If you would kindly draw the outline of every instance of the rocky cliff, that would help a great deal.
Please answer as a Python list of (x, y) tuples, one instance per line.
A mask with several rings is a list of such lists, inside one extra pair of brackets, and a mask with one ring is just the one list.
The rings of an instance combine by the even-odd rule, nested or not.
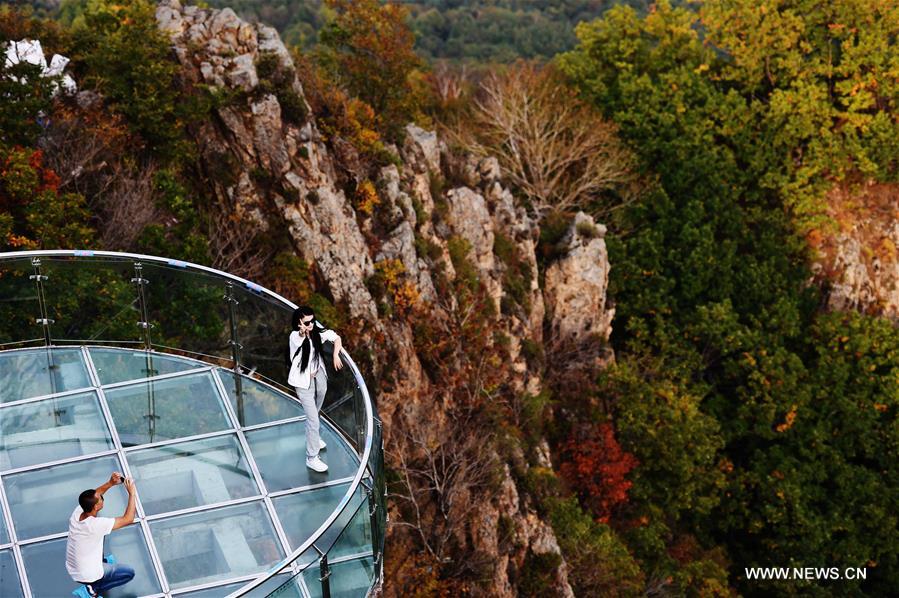
[[(338, 158), (334, 148), (341, 140), (323, 134), (308, 106), (294, 62), (273, 28), (243, 22), (230, 10), (202, 9), (167, 0), (157, 7), (158, 25), (171, 39), (185, 85), (203, 86), (228, 99), (215, 106), (212, 119), (193, 131), (214, 199), (234, 217), (262, 235), (287, 234), (296, 254), (314, 267), (323, 291), (348, 314), (353, 327), (348, 350), (366, 363), (384, 423), (389, 467), (399, 469), (450, 433), (463, 396), (485, 395), (496, 401), (541, 391), (542, 373), (529, 348), (557, 339), (602, 345), (609, 335), (613, 312), (604, 305), (609, 266), (603, 237), (605, 229), (581, 213), (553, 253), (559, 257), (540, 273), (536, 251), (540, 229), (506, 185), (496, 161), (455, 154), (434, 133), (409, 124), (402, 147), (391, 148), (395, 161), (363, 177)], [(443, 559), (479, 555), (484, 562), (480, 592), (498, 596), (517, 596), (516, 577), (529, 554), (560, 553), (552, 528), (540, 519), (510, 470), (530, 467), (533, 460), (515, 450), (502, 453), (489, 444), (487, 458), (473, 445), (471, 458), (488, 459), (500, 479), (464, 487), (459, 499), (477, 509), (455, 507), (453, 528), (445, 531), (456, 551)], [(460, 298), (447, 290), (462, 274), (456, 271), (460, 252), (474, 271), (484, 297), (479, 309), (490, 322), (491, 338), (485, 340), (483, 360), (460, 356), (466, 347), (441, 343), (440, 364), (474, 363), (452, 387), (436, 372), (435, 359), (423, 356), (423, 345), (439, 341), (427, 335), (459, 333), (470, 314), (460, 314)], [(384, 310), (371, 279), (388, 271), (398, 278), (392, 290), (404, 294), (406, 311)], [(417, 523), (403, 521), (401, 508), (391, 513), (390, 559), (405, 560), (402, 536)], [(563, 560), (555, 572), (557, 595), (572, 595)], [(372, 183), (377, 204), (361, 205), (352, 190)], [(480, 386), (481, 366), (494, 368), (499, 373)], [(275, 91), (265, 82), (275, 72), (284, 83)], [(550, 466), (545, 450), (536, 460)]]
[(812, 232), (809, 236), (810, 245), (818, 252), (813, 269), (817, 280), (825, 287), (828, 308), (835, 311), (855, 310), (874, 315), (881, 315), (895, 320), (899, 319), (899, 221), (899, 189), (895, 185), (870, 182), (856, 185), (842, 184), (834, 187), (827, 196), (829, 226)]

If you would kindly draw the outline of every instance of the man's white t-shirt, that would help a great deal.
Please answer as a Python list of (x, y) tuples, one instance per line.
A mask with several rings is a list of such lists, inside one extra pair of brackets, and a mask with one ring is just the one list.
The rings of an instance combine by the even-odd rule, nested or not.
[(66, 568), (71, 577), (78, 582), (93, 582), (102, 578), (104, 574), (102, 561), (103, 557), (103, 540), (113, 529), (115, 518), (99, 517), (89, 517), (79, 520), (83, 511), (79, 505), (71, 515), (69, 522), (69, 533), (66, 552)]

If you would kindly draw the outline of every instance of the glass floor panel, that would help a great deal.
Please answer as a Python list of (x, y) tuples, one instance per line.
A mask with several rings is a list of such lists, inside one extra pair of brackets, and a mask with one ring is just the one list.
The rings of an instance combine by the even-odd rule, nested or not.
[(96, 392), (87, 392), (12, 406), (0, 407), (0, 470), (12, 469), (105, 451), (113, 448), (113, 443), (104, 419)]
[[(3, 482), (17, 536), (21, 540), (67, 531), (69, 518), (76, 507), (78, 495), (88, 488), (95, 488), (108, 480), (112, 471), (122, 471), (117, 456), (109, 456), (4, 476)], [(126, 506), (126, 493), (121, 485), (108, 490), (104, 496), (102, 516), (115, 517), (122, 515)]]
[(320, 457), (329, 467), (328, 471), (321, 473), (315, 472), (305, 466), (305, 421), (299, 421), (246, 432), (246, 437), (268, 491), (272, 492), (311, 485), (352, 476), (358, 471), (358, 458), (349, 449), (341, 438), (323, 420), (320, 428), (322, 437), (328, 445), (326, 449), (320, 452)]
[(105, 391), (107, 401), (122, 444), (126, 447), (224, 430), (232, 427), (210, 372), (204, 372), (158, 381), (151, 381)]
[(208, 367), (204, 364), (154, 352), (117, 349), (97, 348), (90, 348), (89, 352), (101, 384), (106, 385), (154, 376), (186, 371), (200, 367)]
[[(103, 593), (104, 598), (131, 598), (159, 593), (161, 589), (144, 540), (142, 531), (138, 525), (132, 525), (115, 531), (106, 538), (104, 545), (104, 554), (114, 554), (118, 563), (132, 567), (135, 571), (135, 579), (122, 586)], [(28, 582), (35, 598), (68, 597), (79, 586), (71, 578), (65, 568), (66, 537), (22, 546), (22, 553), (28, 575)]]
[(282, 559), (285, 555), (277, 538), (272, 524), (262, 502), (253, 502), (150, 522), (151, 532), (170, 586), (174, 589), (262, 572)]
[(0, 403), (4, 403), (88, 387), (92, 386), (79, 347), (70, 349), (37, 349), (0, 353)]
[(9, 598), (20, 597), (24, 595), (21, 588), (20, 581), (17, 569), (11, 549), (7, 549), (0, 551), (0, 595), (4, 598)]
[[(373, 580), (375, 574), (373, 557), (367, 557), (331, 564), (329, 568), (331, 574), (329, 578), (330, 594), (331, 598), (355, 598), (365, 595)], [(320, 568), (314, 565), (303, 572), (306, 584), (312, 598), (319, 598), (323, 595), (320, 581)]]
[(242, 390), (241, 395), (242, 401), (238, 400), (235, 381), (236, 375), (229, 370), (219, 369), (218, 374), (225, 388), (234, 411), (239, 417), (243, 414), (241, 426), (249, 426), (296, 417), (304, 415), (304, 410), (299, 403), (274, 392), (267, 386), (244, 376), (240, 377)]
[(137, 486), (145, 512), (150, 515), (255, 496), (259, 491), (236, 437), (231, 435), (174, 444), (127, 453), (127, 458)]

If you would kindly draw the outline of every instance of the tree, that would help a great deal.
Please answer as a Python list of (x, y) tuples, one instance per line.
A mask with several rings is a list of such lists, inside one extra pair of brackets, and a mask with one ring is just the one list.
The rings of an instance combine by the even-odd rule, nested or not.
[(635, 163), (631, 155), (618, 140), (616, 127), (591, 107), (577, 98), (552, 69), (520, 63), (502, 75), (492, 74), (482, 83), (471, 112), (449, 127), (449, 131), (462, 130), (461, 142), (476, 155), (496, 157), (508, 178), (530, 200), (535, 213), (540, 216), (551, 210), (585, 209), (601, 216), (630, 198), (626, 188), (633, 180), (631, 171)]
[(172, 54), (169, 42), (158, 29), (155, 17), (155, 4), (146, 0), (124, 3), (116, 3), (109, 0), (89, 0), (83, 15), (83, 20), (79, 19), (75, 28), (75, 54), (73, 62), (80, 66), (79, 79), (84, 86), (93, 88), (103, 94), (113, 111), (124, 115), (128, 126), (141, 137), (152, 155), (166, 162), (183, 158), (187, 151), (184, 128), (191, 105), (180, 96), (176, 81), (178, 66)]
[(406, 23), (407, 11), (403, 6), (389, 2), (383, 4), (378, 0), (327, 0), (327, 5), (335, 11), (335, 17), (320, 33), (321, 48), (319, 55), (334, 81), (346, 88), (349, 93), (370, 105), (384, 124), (385, 129), (392, 138), (398, 137), (400, 130), (417, 112), (417, 102), (410, 78), (414, 71), (423, 65), (413, 49), (414, 36)]

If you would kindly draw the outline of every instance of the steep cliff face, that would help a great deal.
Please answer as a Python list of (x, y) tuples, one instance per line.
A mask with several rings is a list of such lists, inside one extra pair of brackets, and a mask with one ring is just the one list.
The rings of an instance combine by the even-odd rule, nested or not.
[(827, 289), (827, 307), (833, 310), (854, 310), (895, 319), (899, 318), (899, 228), (899, 187), (889, 184), (866, 183), (853, 187), (842, 185), (834, 187), (828, 195), (828, 215), (834, 224), (831, 228), (811, 233), (809, 239), (818, 254), (813, 268), (817, 279)]
[[(609, 336), (612, 313), (604, 305), (609, 266), (601, 227), (580, 214), (558, 250), (562, 257), (545, 273), (546, 294), (540, 289), (536, 250), (540, 229), (505, 185), (496, 160), (453, 155), (436, 134), (409, 124), (403, 146), (394, 149), (399, 162), (381, 168), (372, 178), (379, 201), (373, 210), (361, 206), (346, 190), (362, 181), (352, 179), (332, 148), (340, 141), (323, 135), (308, 109), (293, 61), (273, 28), (243, 22), (229, 9), (218, 11), (181, 5), (178, 0), (166, 0), (157, 7), (159, 27), (170, 36), (186, 83), (207, 86), (224, 98), (210, 120), (195, 132), (212, 194), (241, 224), (264, 234), (287, 234), (296, 254), (314, 266), (327, 293), (343, 307), (357, 327), (349, 351), (358, 356), (366, 346), (392, 468), (401, 467), (404, 457), (396, 451), (412, 451), (418, 438), (426, 445), (450, 430), (449, 414), (461, 399), (446, 391), (420, 354), (421, 333), (415, 322), (446, 320), (458, 307), (455, 295), (446, 292), (447, 281), (455, 280), (459, 252), (474, 269), (493, 311), (495, 350), (503, 354), (498, 385), (511, 395), (540, 392), (541, 374), (529, 361), (522, 345), (544, 344), (544, 334), (600, 344)], [(541, 520), (512, 477), (506, 456), (493, 455), (501, 473), (493, 491), (479, 496), (473, 489), (466, 500), (479, 502), (451, 531), (458, 547), (486, 557), (490, 570), (482, 591), (495, 596), (516, 596), (514, 572), (520, 570), (528, 554), (560, 553), (551, 527)], [(388, 265), (400, 274), (414, 305), (409, 314), (384, 313), (369, 281)], [(563, 561), (555, 573), (557, 595), (572, 595)], [(288, 83), (275, 92), (263, 80), (273, 72)], [(514, 529), (514, 542), (508, 542), (508, 529)], [(405, 558), (396, 549), (390, 558)], [(517, 466), (529, 467), (524, 457)]]

